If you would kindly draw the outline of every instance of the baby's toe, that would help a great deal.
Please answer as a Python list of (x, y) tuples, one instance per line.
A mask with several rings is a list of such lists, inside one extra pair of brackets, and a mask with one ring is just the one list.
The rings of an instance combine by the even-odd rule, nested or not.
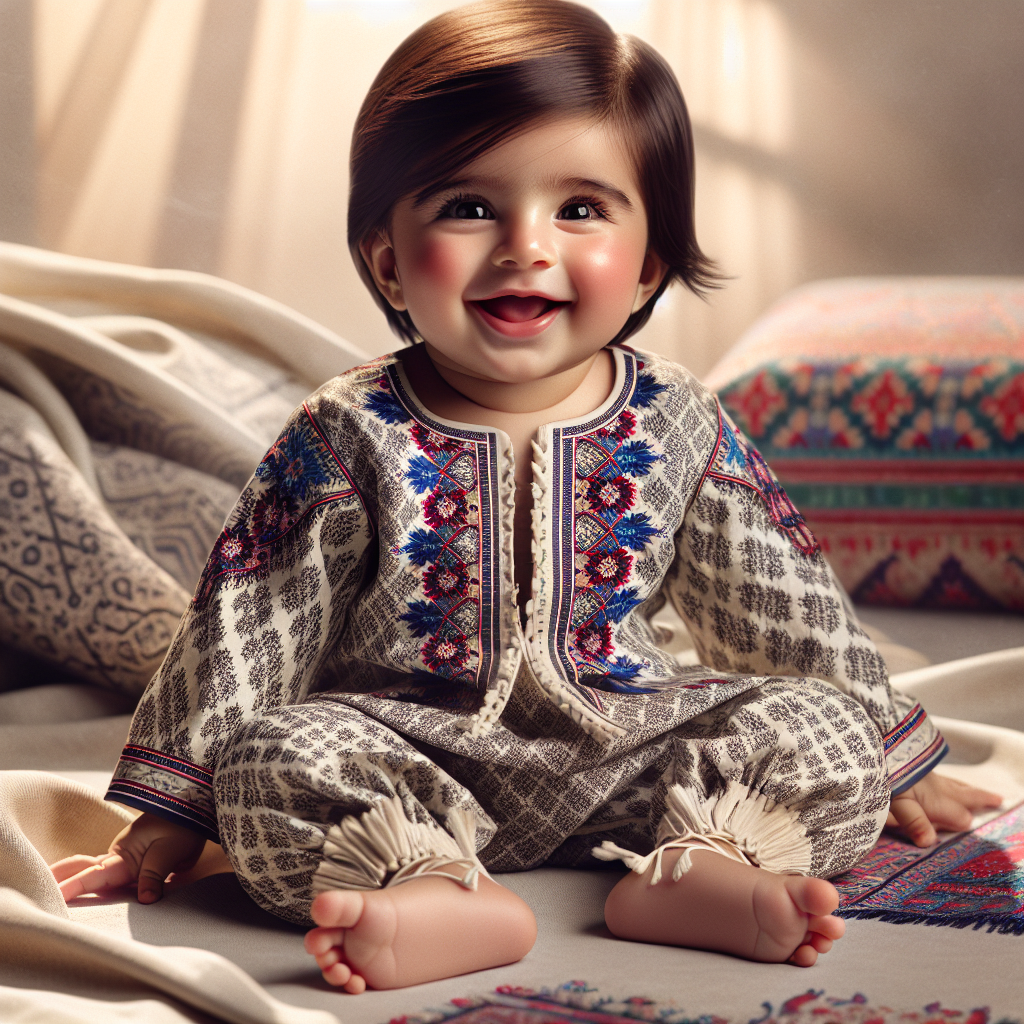
[(309, 954), (315, 956), (325, 953), (332, 948), (342, 944), (345, 930), (337, 928), (315, 928), (306, 933), (304, 940), (304, 949)]
[(346, 986), (353, 978), (353, 974), (350, 967), (339, 960), (325, 970), (322, 970), (322, 975), (327, 982), (333, 986), (338, 987)]
[(312, 902), (310, 911), (312, 918), (318, 926), (330, 928), (352, 928), (358, 923), (364, 907), (364, 900), (361, 892), (342, 890), (335, 890), (320, 893)]
[(834, 944), (832, 939), (815, 932), (808, 932), (804, 939), (804, 944), (813, 947), (820, 955), (829, 952)]
[(351, 977), (344, 987), (344, 991), (350, 994), (362, 994), (367, 989), (366, 981), (359, 975), (353, 973)]
[(800, 967), (809, 967), (814, 965), (818, 957), (818, 952), (814, 947), (808, 944), (801, 944), (794, 952), (789, 959), (790, 964)]
[(328, 970), (341, 960), (341, 952), (336, 946), (321, 954), (315, 956), (316, 963), (322, 972)]
[(830, 914), (821, 916), (811, 916), (808, 921), (808, 930), (831, 940), (840, 939), (845, 934), (846, 924), (844, 920)]

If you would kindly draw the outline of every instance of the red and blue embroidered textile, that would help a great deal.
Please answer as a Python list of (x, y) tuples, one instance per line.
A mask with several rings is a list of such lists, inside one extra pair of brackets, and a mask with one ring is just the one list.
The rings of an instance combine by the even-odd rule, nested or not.
[(1017, 279), (890, 279), (823, 282), (797, 290), (761, 319), (711, 373), (708, 382), (732, 417), (757, 444), (808, 519), (834, 569), (855, 600), (883, 604), (1024, 611), (1024, 282)]
[(922, 850), (893, 836), (883, 835), (872, 852), (850, 871), (832, 880), (841, 895), (839, 916), (849, 918), (877, 918), (890, 922), (982, 928), (1007, 934), (1024, 935), (1024, 803), (968, 833), (953, 837), (940, 846)]

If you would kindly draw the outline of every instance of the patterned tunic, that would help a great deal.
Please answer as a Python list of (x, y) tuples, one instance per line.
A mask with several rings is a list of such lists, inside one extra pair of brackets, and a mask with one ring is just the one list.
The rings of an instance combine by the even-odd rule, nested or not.
[[(525, 628), (520, 621), (512, 560), (514, 470), (511, 444), (503, 431), (440, 420), (422, 407), (396, 354), (350, 371), (327, 383), (296, 411), (237, 501), (161, 667), (139, 705), (107, 798), (177, 820), (216, 840), (220, 835), (214, 777), (227, 751), (254, 719), (281, 719), (281, 710), (331, 698), (411, 737), (442, 711), (480, 757), (505, 710), (522, 667), (536, 684), (535, 696), (590, 750), (621, 750), (631, 741), (663, 735), (780, 676), (814, 677), (858, 702), (877, 731), (892, 792), (909, 787), (942, 759), (946, 745), (918, 704), (890, 690), (884, 662), (863, 630), (801, 517), (759, 455), (690, 373), (663, 359), (616, 345), (614, 390), (599, 410), (576, 420), (542, 426), (534, 439), (533, 578)], [(669, 599), (690, 628), (703, 665), (685, 668), (659, 647), (649, 619)], [(314, 729), (310, 743), (328, 760), (338, 748)]]

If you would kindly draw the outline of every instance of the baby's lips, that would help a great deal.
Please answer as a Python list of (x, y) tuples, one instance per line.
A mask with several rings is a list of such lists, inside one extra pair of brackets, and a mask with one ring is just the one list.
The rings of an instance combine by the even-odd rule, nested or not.
[(503, 295), (497, 297), (481, 301), (477, 304), (496, 319), (516, 323), (524, 322), (538, 318), (557, 304), (539, 295), (524, 296)]

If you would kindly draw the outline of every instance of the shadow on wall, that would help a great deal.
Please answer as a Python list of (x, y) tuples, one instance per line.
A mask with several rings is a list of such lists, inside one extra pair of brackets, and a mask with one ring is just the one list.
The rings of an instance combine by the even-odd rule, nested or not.
[[(375, 353), (395, 344), (353, 269), (345, 242), (348, 142), (358, 105), (378, 67), (402, 37), (456, 0), (408, 0), (404, 3), (343, 0), (0, 0), (0, 237), (110, 260), (212, 271), (285, 301)], [(779, 294), (806, 280), (846, 274), (932, 273), (1024, 274), (1024, 44), (1018, 0), (829, 0), (591, 0), (614, 26), (652, 41), (676, 69), (691, 108), (698, 150), (698, 226), (703, 245), (735, 279), (707, 305), (679, 291), (669, 292), (639, 341), (704, 371)]]

